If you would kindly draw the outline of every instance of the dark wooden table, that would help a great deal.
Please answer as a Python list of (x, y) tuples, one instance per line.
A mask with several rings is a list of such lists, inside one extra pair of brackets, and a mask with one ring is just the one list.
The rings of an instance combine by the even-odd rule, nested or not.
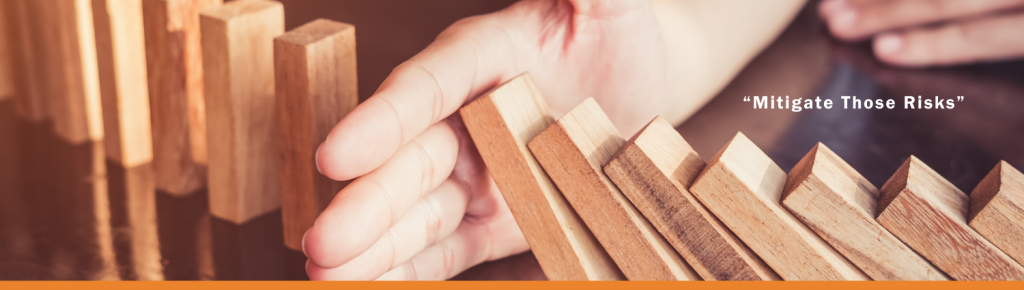
[[(714, 99), (677, 129), (706, 161), (738, 131), (742, 131), (787, 171), (818, 142), (823, 142), (879, 187), (909, 155), (916, 155), (966, 193), (1001, 159), (1024, 169), (1024, 61), (916, 70), (892, 68), (878, 63), (864, 44), (841, 44), (830, 39), (811, 9), (806, 9), (789, 28)], [(156, 192), (156, 223), (132, 222), (125, 197), (133, 189), (118, 185), (146, 177), (104, 161), (100, 143), (70, 145), (55, 138), (47, 122), (35, 123), (14, 118), (10, 101), (0, 102), (0, 279), (134, 279), (140, 276), (139, 258), (156, 259), (154, 272), (166, 279), (305, 279), (303, 254), (283, 248), (279, 210), (239, 226), (209, 216), (205, 192), (182, 198)], [(393, 67), (424, 47), (440, 30), (461, 17), (500, 9), (512, 1), (305, 1), (284, 1), (289, 29), (320, 16), (357, 24), (360, 88), (363, 99), (371, 93)], [(839, 99), (842, 94), (865, 99), (895, 99), (899, 105), (905, 95), (946, 98), (967, 97), (952, 110), (810, 110), (797, 113), (785, 110), (753, 110), (742, 96), (778, 95)], [(545, 279), (530, 252), (483, 264), (462, 273), (457, 279)], [(130, 241), (146, 230), (157, 232), (158, 244), (133, 246)]]

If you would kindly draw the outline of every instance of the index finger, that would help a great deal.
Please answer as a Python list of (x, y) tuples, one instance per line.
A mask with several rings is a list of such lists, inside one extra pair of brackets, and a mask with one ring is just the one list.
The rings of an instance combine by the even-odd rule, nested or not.
[(430, 126), (452, 114), (465, 103), (470, 96), (475, 96), (507, 79), (519, 71), (515, 66), (514, 49), (508, 40), (503, 38), (508, 36), (501, 26), (495, 24), (493, 14), (463, 19), (447, 29), (427, 48), (395, 69), (384, 82), (375, 94), (345, 117), (334, 127), (316, 154), (318, 167), (325, 176), (338, 180), (348, 180), (367, 173), (381, 165), (401, 147)]

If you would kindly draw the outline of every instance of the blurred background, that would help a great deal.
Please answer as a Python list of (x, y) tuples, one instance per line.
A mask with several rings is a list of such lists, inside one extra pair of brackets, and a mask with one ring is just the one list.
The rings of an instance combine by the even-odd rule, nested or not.
[[(777, 40), (748, 65), (716, 98), (677, 129), (706, 161), (738, 131), (742, 131), (788, 172), (817, 142), (823, 142), (877, 186), (881, 186), (910, 154), (918, 157), (963, 191), (968, 193), (1001, 159), (1024, 169), (1024, 61), (928, 69), (898, 69), (878, 63), (867, 44), (845, 44), (831, 38), (815, 12), (813, 0)], [(101, 143), (70, 144), (56, 137), (50, 123), (23, 120), (15, 116), (10, 98), (0, 100), (0, 279), (157, 279), (180, 280), (207, 279), (306, 279), (303, 254), (283, 247), (280, 210), (238, 225), (209, 216), (205, 191), (179, 198), (157, 191), (155, 196), (156, 223), (131, 222), (126, 196), (134, 190), (117, 184), (139, 176), (133, 171), (111, 166), (104, 160)], [(430, 1), (404, 0), (282, 0), (288, 30), (320, 17), (356, 25), (360, 100), (369, 97), (393, 68), (429, 44), (439, 32), (459, 18), (500, 10), (515, 1), (434, 0)], [(786, 110), (754, 110), (740, 98), (755, 95), (788, 95), (794, 98), (819, 96), (836, 100), (842, 95), (901, 100), (904, 95), (968, 97), (952, 110), (807, 110), (797, 113)], [(545, 279), (530, 252), (471, 268), (455, 279)], [(157, 240), (141, 245), (133, 242), (154, 234)]]

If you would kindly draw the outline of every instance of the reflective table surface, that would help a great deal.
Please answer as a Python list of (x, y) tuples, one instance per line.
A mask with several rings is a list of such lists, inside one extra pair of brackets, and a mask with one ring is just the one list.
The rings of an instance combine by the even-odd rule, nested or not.
[[(677, 129), (706, 161), (738, 131), (742, 131), (785, 170), (792, 168), (817, 142), (823, 142), (879, 188), (910, 154), (918, 157), (963, 191), (968, 193), (1001, 159), (1024, 169), (1024, 61), (930, 69), (896, 69), (876, 62), (865, 44), (843, 44), (830, 39), (810, 7), (797, 18), (778, 39), (747, 66), (731, 84)], [(10, 100), (0, 102), (0, 279), (184, 279), (305, 279), (303, 253), (284, 248), (279, 210), (238, 226), (209, 216), (205, 191), (182, 198), (143, 190), (152, 187), (153, 176), (145, 166), (126, 169), (105, 160), (101, 143), (71, 145), (56, 138), (48, 122), (30, 122), (15, 118)], [(289, 29), (321, 16), (354, 23), (358, 26), (361, 95), (366, 98), (393, 67), (426, 45), (441, 29), (460, 17), (499, 9), (512, 1), (483, 4), (467, 1), (442, 1), (465, 9), (447, 10), (428, 19), (409, 18), (425, 7), (393, 8), (395, 1), (344, 1), (316, 6), (320, 1), (284, 1)], [(859, 110), (755, 110), (742, 96), (787, 95), (792, 98), (820, 96), (838, 101), (845, 94), (863, 99), (894, 99), (900, 105), (904, 95), (947, 98), (966, 97), (951, 110)], [(546, 279), (530, 252), (476, 266), (455, 279)], [(392, 18), (378, 19), (370, 16), (386, 14)], [(325, 11), (339, 11), (334, 15), (320, 15)]]

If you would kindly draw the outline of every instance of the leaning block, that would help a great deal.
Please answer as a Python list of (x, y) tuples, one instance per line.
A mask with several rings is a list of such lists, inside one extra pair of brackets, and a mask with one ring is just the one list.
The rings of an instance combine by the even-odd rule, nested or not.
[(949, 280), (946, 276), (876, 222), (873, 218), (879, 194), (877, 188), (863, 177), (824, 144), (819, 143), (790, 171), (783, 194), (782, 204), (799, 219), (874, 280)]
[(40, 48), (42, 52), (49, 57), (54, 69), (48, 77), (52, 79), (51, 93), (48, 97), (49, 112), (57, 136), (72, 144), (79, 144), (101, 140), (104, 136), (101, 103), (99, 86), (97, 57), (91, 0), (47, 0), (51, 10), (55, 27), (53, 45)]
[(968, 224), (989, 241), (1020, 264), (1024, 264), (1024, 175), (1005, 161), (1001, 161), (981, 182), (970, 194), (970, 206)]
[(884, 227), (955, 280), (1024, 280), (1024, 269), (982, 236), (969, 227), (966, 221), (968, 209), (968, 197), (958, 189), (914, 156), (911, 156), (882, 187), (878, 213), (876, 220)]
[(606, 174), (700, 276), (705, 280), (780, 280), (778, 276), (694, 197), (687, 189), (706, 164), (690, 146), (666, 120), (656, 117), (621, 149), (603, 169)]
[(149, 95), (153, 144), (153, 164), (156, 188), (173, 196), (185, 196), (206, 187), (207, 137), (205, 103), (203, 83), (202, 52), (200, 41), (199, 11), (220, 5), (223, 0), (143, 0), (142, 5)]
[(528, 143), (528, 147), (548, 174), (628, 279), (633, 280), (698, 280), (699, 276), (688, 266), (678, 254), (604, 174), (601, 168), (625, 142), (609, 119), (593, 99), (588, 98)]
[(47, 86), (48, 62), (57, 61), (47, 56), (43, 47), (53, 46), (51, 42), (45, 41), (53, 36), (53, 31), (45, 28), (53, 26), (54, 22), (49, 19), (54, 16), (42, 7), (44, 1), (32, 0), (4, 0), (0, 4), (6, 8), (0, 20), (6, 22), (10, 40), (12, 80), (14, 88), (13, 103), (16, 115), (29, 121), (38, 122), (49, 118), (49, 109), (47, 97), (52, 86)]
[(868, 280), (867, 276), (780, 205), (782, 192), (787, 176), (773, 161), (742, 133), (739, 133), (714, 156), (689, 189), (700, 201), (785, 280)]
[(277, 147), (274, 68), (273, 39), (284, 32), (283, 6), (279, 2), (259, 0), (239, 0), (203, 11), (200, 18), (203, 54), (203, 62), (206, 104), (209, 135), (209, 195), (211, 215), (239, 224), (280, 207), (280, 159)]
[(150, 130), (150, 110), (146, 71), (145, 41), (143, 31), (141, 0), (93, 0), (97, 55), (105, 137), (104, 141), (107, 158), (116, 162), (127, 169), (152, 162), (152, 136)]
[(13, 97), (15, 90), (12, 72), (13, 58), (14, 54), (12, 48), (13, 44), (13, 38), (9, 32), (8, 27), (10, 24), (8, 19), (12, 18), (9, 6), (15, 1), (9, 0), (0, 1), (0, 17), (4, 18), (0, 20), (0, 101), (5, 101)]
[(555, 186), (527, 148), (527, 143), (555, 121), (550, 115), (547, 103), (528, 74), (524, 73), (509, 81), (462, 108), (460, 114), (470, 135), (545, 274), (550, 280), (623, 280), (623, 275), (559, 190)]
[(344, 186), (345, 182), (334, 181), (318, 172), (315, 162), (315, 152), (331, 130), (358, 102), (356, 67), (355, 27), (348, 24), (321, 19), (306, 24), (274, 39), (274, 53), (277, 121), (280, 144), (282, 190), (281, 195), (283, 226), (285, 245), (295, 250), (302, 250), (302, 237), (333, 198)]

